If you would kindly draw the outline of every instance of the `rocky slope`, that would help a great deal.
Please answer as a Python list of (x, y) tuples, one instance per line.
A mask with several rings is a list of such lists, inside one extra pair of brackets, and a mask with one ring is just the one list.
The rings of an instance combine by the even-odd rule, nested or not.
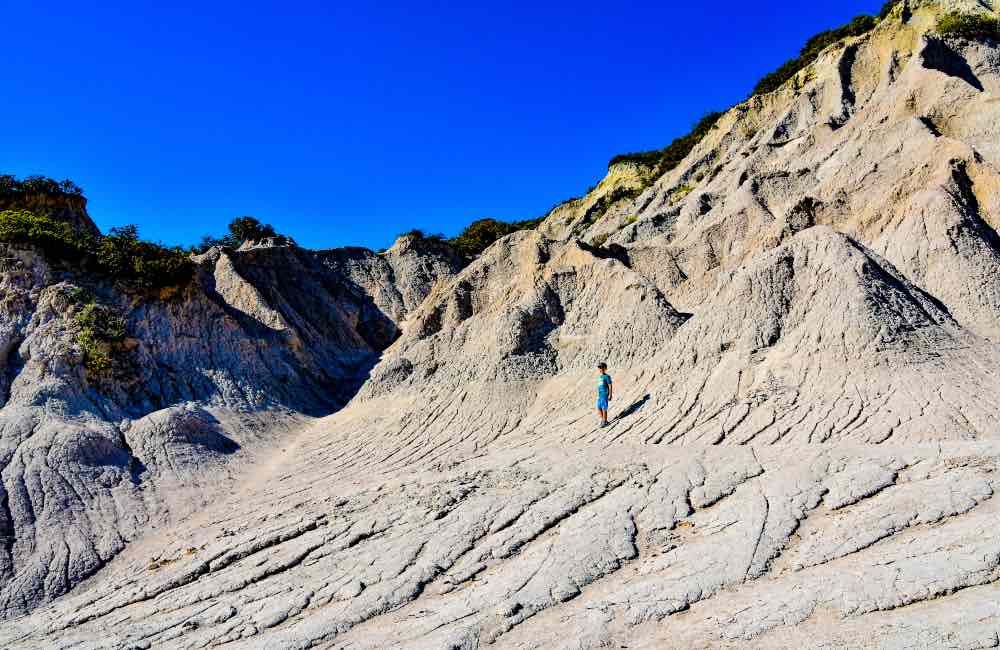
[[(937, 17), (949, 9), (996, 16), (980, 2), (907, 2), (872, 32), (827, 49), (817, 62), (776, 93), (755, 97), (729, 111), (679, 168), (665, 175), (633, 201), (621, 201), (582, 234), (585, 238), (599, 237), (634, 249), (635, 264), (646, 269), (677, 305), (697, 305), (720, 274), (800, 230), (816, 224), (828, 224), (872, 248), (944, 303), (958, 319), (979, 333), (996, 338), (1000, 333), (1000, 291), (994, 271), (1000, 244), (995, 233), (1000, 206), (1000, 144), (995, 97), (998, 90), (996, 43), (943, 39), (932, 32)], [(572, 231), (549, 229), (566, 236)]]
[[(874, 32), (832, 47), (784, 88), (735, 107), (678, 168), (602, 213), (566, 204), (537, 231), (507, 236), (462, 270), (441, 250), (411, 253), (413, 241), (400, 242), (382, 256), (355, 250), (317, 253), (274, 247), (205, 256), (197, 287), (173, 308), (213, 304), (235, 324), (192, 336), (183, 382), (156, 370), (128, 392), (127, 426), (112, 427), (122, 398), (101, 398), (101, 416), (65, 398), (56, 361), (36, 367), (35, 346), (18, 343), (12, 359), (25, 359), (3, 411), (5, 445), (19, 407), (36, 427), (14, 456), (37, 459), (33, 476), (8, 461), (3, 476), (9, 496), (19, 477), (48, 495), (52, 457), (70, 464), (80, 501), (27, 500), (50, 519), (19, 517), (12, 549), (21, 597), (7, 612), (33, 611), (0, 625), (0, 645), (12, 648), (480, 648), (827, 648), (996, 647), (999, 633), (1000, 536), (996, 531), (1000, 420), (998, 177), (1000, 57), (996, 42), (941, 40), (931, 30), (944, 11), (993, 12), (980, 2), (904, 2)], [(32, 538), (87, 542), (104, 554), (54, 589), (63, 567), (24, 551)], [(93, 440), (102, 426), (120, 434), (147, 471), (111, 475), (79, 441)], [(612, 427), (599, 429), (591, 413), (596, 360), (608, 360), (616, 385)], [(184, 339), (167, 330), (136, 337), (151, 359), (167, 358)], [(363, 386), (342, 410), (305, 424), (299, 416), (341, 406), (327, 394), (369, 372)], [(31, 337), (47, 323), (28, 295), (25, 322), (7, 327)], [(592, 206), (621, 183), (641, 182), (619, 169), (583, 203)], [(192, 448), (211, 416), (241, 450), (217, 439)], [(216, 322), (170, 310), (129, 323)], [(160, 485), (182, 485), (195, 496), (180, 506)], [(170, 524), (142, 536), (141, 527), (167, 513)], [(98, 572), (52, 603), (38, 606), (103, 565)], [(20, 286), (53, 285), (17, 275)], [(212, 504), (190, 514), (212, 488)], [(190, 424), (170, 428), (175, 410)], [(218, 490), (220, 472), (235, 478)]]
[[(235, 472), (257, 454), (303, 424), (305, 417), (330, 413), (351, 399), (382, 351), (398, 336), (396, 321), (401, 312), (383, 312), (376, 299), (349, 276), (329, 269), (315, 254), (292, 247), (263, 244), (228, 252), (216, 248), (199, 257), (195, 279), (177, 295), (165, 299), (128, 293), (49, 262), (33, 248), (6, 246), (2, 252), (3, 407), (0, 411), (0, 466), (3, 470), (0, 507), (0, 612), (13, 616), (62, 593), (99, 568), (141, 532), (199, 508), (226, 489)], [(109, 375), (91, 376), (82, 362), (78, 317), (87, 301), (124, 315), (128, 336)], [(411, 246), (407, 258), (392, 252), (376, 258), (379, 264), (394, 264), (403, 275), (422, 258)], [(394, 291), (412, 304), (430, 287), (402, 284)], [(450, 272), (446, 265), (419, 267), (429, 278)]]

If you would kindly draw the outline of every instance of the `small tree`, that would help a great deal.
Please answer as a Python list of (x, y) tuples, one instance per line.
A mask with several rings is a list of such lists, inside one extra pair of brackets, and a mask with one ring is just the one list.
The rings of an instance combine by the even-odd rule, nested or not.
[(254, 217), (250, 216), (241, 216), (232, 220), (228, 227), (230, 236), (238, 245), (247, 240), (258, 240), (271, 237), (279, 237), (271, 224), (264, 224)]
[(190, 247), (191, 252), (199, 254), (205, 252), (214, 246), (219, 246), (225, 248), (238, 248), (244, 241), (253, 241), (268, 238), (274, 238), (280, 243), (294, 245), (295, 241), (291, 237), (277, 233), (273, 225), (262, 223), (253, 216), (241, 216), (232, 220), (228, 225), (228, 233), (221, 238), (217, 238), (210, 235), (204, 235), (199, 243)]

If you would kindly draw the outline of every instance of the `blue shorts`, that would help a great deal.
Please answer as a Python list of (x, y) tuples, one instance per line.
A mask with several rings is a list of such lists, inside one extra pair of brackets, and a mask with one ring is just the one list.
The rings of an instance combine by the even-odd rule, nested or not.
[(600, 410), (607, 410), (609, 405), (608, 396), (598, 395), (597, 401), (596, 408)]

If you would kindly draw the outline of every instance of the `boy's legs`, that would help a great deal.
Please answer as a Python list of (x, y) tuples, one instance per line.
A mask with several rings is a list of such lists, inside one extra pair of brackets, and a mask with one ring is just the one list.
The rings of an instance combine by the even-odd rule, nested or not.
[(607, 398), (599, 394), (596, 406), (598, 415), (599, 415), (601, 425), (604, 426), (608, 423), (608, 408), (609, 404)]

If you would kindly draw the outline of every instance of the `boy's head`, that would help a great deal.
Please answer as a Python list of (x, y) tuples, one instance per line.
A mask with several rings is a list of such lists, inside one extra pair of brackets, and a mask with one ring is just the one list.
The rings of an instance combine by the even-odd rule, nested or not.
[(602, 373), (606, 372), (608, 367), (606, 363), (602, 362), (597, 365), (597, 369), (599, 369)]

